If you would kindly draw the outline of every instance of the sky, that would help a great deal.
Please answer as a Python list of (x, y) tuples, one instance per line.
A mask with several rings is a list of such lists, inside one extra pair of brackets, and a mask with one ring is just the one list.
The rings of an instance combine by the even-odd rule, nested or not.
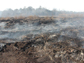
[(2, 11), (10, 8), (14, 10), (15, 9), (17, 9), (31, 6), (31, 7), (35, 8), (39, 8), (40, 6), (46, 8), (50, 10), (56, 9), (59, 10), (72, 11), (80, 12), (84, 12), (84, 0), (0, 0), (0, 11)]

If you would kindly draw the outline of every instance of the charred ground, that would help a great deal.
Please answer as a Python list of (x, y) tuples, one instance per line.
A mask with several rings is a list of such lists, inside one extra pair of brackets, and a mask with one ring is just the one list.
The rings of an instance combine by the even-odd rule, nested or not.
[[(73, 26), (73, 25), (77, 25), (77, 21), (79, 21), (83, 23), (83, 19), (84, 19), (83, 17), (66, 17), (68, 18), (64, 17), (60, 18), (61, 17), (23, 17), (19, 18), (6, 18), (0, 19), (1, 24), (3, 21), (5, 24), (4, 29), (0, 28), (2, 29), (0, 31), (2, 35), (5, 34), (17, 32), (21, 32), (21, 33), (25, 31), (21, 28), (21, 30), (17, 31), (15, 31), (15, 29), (12, 31), (8, 30), (11, 29), (13, 29), (16, 23), (17, 25), (17, 23), (22, 26), (25, 22), (28, 25), (33, 24), (33, 27), (37, 26), (35, 27), (40, 27), (40, 29), (38, 28), (38, 30), (37, 31), (32, 29), (33, 30), (27, 29), (30, 30), (31, 34), (30, 33), (25, 35), (21, 37), (22, 38), (16, 41), (16, 39), (13, 39), (17, 36), (13, 37), (12, 36), (11, 34), (12, 39), (11, 37), (10, 39), (6, 37), (7, 38), (0, 39), (0, 43), (2, 44), (0, 48), (0, 63), (84, 63), (84, 47), (83, 43), (84, 41), (83, 36), (84, 36), (82, 32), (83, 32), (84, 28), (84, 27), (80, 25), (79, 24), (77, 28), (77, 26)], [(73, 21), (73, 24), (75, 20), (76, 23), (75, 24), (69, 25), (65, 27), (65, 23), (71, 22), (70, 23)], [(39, 31), (39, 33), (35, 34), (31, 31), (35, 31), (35, 32)], [(46, 30), (47, 28), (44, 27), (48, 27), (50, 25), (50, 27), (52, 26), (52, 28), (48, 28), (50, 29)], [(46, 26), (47, 24), (48, 26)], [(26, 32), (28, 32), (27, 30)]]

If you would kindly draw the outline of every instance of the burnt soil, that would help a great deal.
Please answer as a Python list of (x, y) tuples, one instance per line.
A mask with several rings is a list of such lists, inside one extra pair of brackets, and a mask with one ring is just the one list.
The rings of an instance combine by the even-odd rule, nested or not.
[[(5, 44), (0, 50), (0, 63), (84, 63), (84, 53), (83, 42), (84, 40), (77, 37), (74, 37), (74, 38), (70, 36), (66, 35), (62, 35), (60, 34), (61, 32), (60, 30), (60, 33), (54, 33), (56, 32), (50, 33), (51, 32), (39, 34), (35, 35), (32, 39), (31, 36), (32, 38), (33, 34), (29, 34), (23, 37), (23, 39), (19, 41), (17, 41), (13, 43), (6, 42), (7, 40), (8, 39), (4, 39), (0, 40), (0, 42)], [(9, 28), (15, 24), (17, 23), (22, 24), (24, 23), (22, 22), (25, 22), (29, 24), (31, 23), (35, 24), (34, 23), (36, 24), (36, 22), (39, 27), (41, 25), (44, 24), (46, 25), (47, 23), (48, 25), (52, 23), (53, 25), (54, 23), (54, 17), (53, 19), (51, 18), (47, 18), (47, 21), (46, 19), (41, 17), (42, 18), (37, 18), (33, 19), (35, 18), (31, 19), (33, 18), (29, 19), (26, 18), (22, 19), (17, 19), (13, 18), (0, 20), (0, 22), (6, 22), (6, 27), (4, 28)], [(78, 29), (68, 28), (63, 30), (62, 31), (70, 30), (68, 31), (70, 31), (74, 34), (77, 34), (75, 33), (77, 32), (74, 33), (74, 29), (76, 31), (80, 31)], [(31, 21), (32, 19), (32, 23)]]

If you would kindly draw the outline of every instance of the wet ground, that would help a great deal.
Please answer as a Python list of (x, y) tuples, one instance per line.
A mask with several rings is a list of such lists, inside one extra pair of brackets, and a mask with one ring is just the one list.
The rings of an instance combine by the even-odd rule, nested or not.
[(21, 18), (15, 19), (17, 18), (4, 19), (0, 19), (0, 50), (0, 63), (84, 63), (84, 34), (83, 30), (84, 30), (83, 22), (84, 18), (79, 17), (75, 18), (74, 17), (70, 18), (65, 18), (67, 19), (61, 18), (53, 17), (30, 17), (32, 18), (24, 17), (26, 18)]

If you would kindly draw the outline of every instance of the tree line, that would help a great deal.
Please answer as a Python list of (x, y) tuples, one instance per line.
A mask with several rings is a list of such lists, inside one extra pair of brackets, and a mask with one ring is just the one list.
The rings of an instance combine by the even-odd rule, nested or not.
[(66, 11), (59, 11), (55, 9), (51, 10), (44, 8), (40, 7), (36, 9), (35, 9), (31, 7), (26, 8), (24, 7), (25, 8), (16, 9), (14, 10), (10, 9), (2, 11), (2, 13), (0, 13), (0, 16), (3, 17), (10, 17), (21, 16), (25, 16), (26, 17), (31, 15), (32, 16), (36, 16), (34, 15), (39, 16), (56, 16), (62, 14), (76, 14), (78, 12)]

